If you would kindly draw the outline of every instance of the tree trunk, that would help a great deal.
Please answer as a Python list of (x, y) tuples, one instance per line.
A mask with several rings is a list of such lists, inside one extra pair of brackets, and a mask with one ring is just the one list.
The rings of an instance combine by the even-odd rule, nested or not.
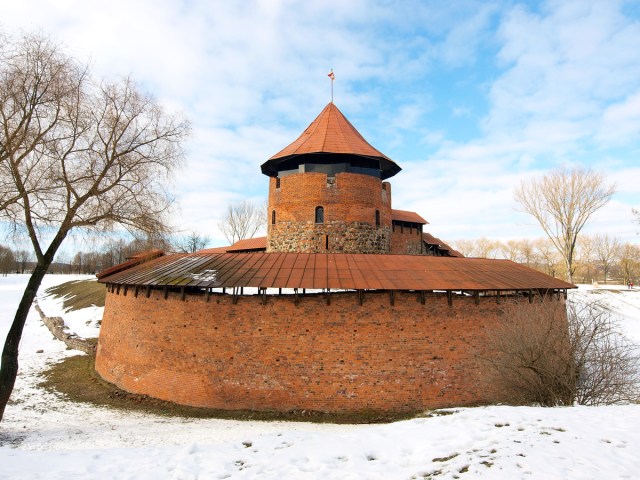
[(19, 345), (27, 317), (38, 289), (48, 269), (50, 262), (46, 262), (42, 263), (38, 262), (29, 280), (15, 315), (13, 322), (7, 335), (2, 353), (0, 369), (0, 421), (2, 420), (6, 406), (13, 390), (18, 371), (18, 359)]

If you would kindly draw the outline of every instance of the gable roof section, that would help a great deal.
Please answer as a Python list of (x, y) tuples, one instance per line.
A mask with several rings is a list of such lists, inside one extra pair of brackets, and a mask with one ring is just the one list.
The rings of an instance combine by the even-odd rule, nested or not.
[(262, 250), (266, 250), (267, 242), (267, 236), (263, 237), (255, 237), (253, 238), (240, 240), (232, 245), (233, 246), (228, 247), (227, 252), (238, 252), (243, 251)]
[(197, 251), (197, 253), (207, 254), (220, 253), (226, 253), (231, 246), (224, 246), (222, 247), (215, 247), (202, 249)]
[(422, 224), (429, 224), (425, 219), (415, 212), (402, 210), (392, 209), (391, 211), (392, 221), (398, 221), (411, 223)]
[(403, 255), (281, 253), (242, 253), (208, 254), (196, 253), (163, 256), (120, 272), (99, 276), (100, 282), (123, 285), (213, 288), (233, 287), (335, 289), (410, 290), (502, 290), (553, 289), (576, 288), (571, 284), (507, 260), (500, 260)]
[(196, 253), (207, 254), (217, 253), (238, 252), (261, 251), (266, 250), (267, 241), (267, 237), (252, 237), (254, 238), (240, 240), (230, 246), (209, 248), (200, 250)]
[(460, 252), (454, 249), (440, 239), (430, 234), (431, 233), (424, 232), (422, 235), (423, 241), (428, 245), (432, 245), (436, 247), (440, 250), (445, 252), (451, 257), (464, 258), (465, 256)]

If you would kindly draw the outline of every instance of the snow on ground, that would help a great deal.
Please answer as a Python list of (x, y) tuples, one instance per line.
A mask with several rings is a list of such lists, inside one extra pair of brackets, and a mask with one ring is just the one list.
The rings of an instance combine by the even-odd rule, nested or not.
[[(331, 425), (287, 422), (269, 422), (171, 418), (127, 412), (70, 402), (37, 387), (38, 377), (46, 365), (78, 352), (66, 350), (62, 343), (54, 339), (32, 309), (23, 337), (20, 353), (21, 370), (12, 399), (0, 424), (0, 479), (77, 479), (81, 478), (192, 479), (421, 479), (488, 478), (493, 479), (640, 478), (640, 460), (636, 450), (640, 442), (640, 405), (597, 407), (549, 408), (501, 406), (451, 409), (434, 416), (384, 425)], [(622, 287), (588, 288), (572, 294), (579, 298), (597, 295), (621, 315), (624, 327), (635, 342), (640, 342), (640, 290), (629, 291)], [(26, 276), (0, 277), (0, 338), (4, 339), (26, 281)], [(48, 316), (61, 315), (79, 335), (89, 336), (102, 312), (95, 308), (71, 315), (61, 312), (61, 302), (41, 297), (39, 303)], [(41, 292), (48, 286), (81, 277), (47, 276)]]

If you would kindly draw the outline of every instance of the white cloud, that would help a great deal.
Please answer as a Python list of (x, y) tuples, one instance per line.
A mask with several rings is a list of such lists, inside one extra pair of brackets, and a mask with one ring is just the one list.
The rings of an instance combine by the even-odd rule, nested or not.
[(596, 137), (606, 143), (625, 143), (631, 140), (636, 142), (640, 136), (640, 91), (627, 97), (621, 102), (608, 106), (604, 112)]
[(547, 142), (550, 146), (592, 138), (609, 101), (623, 97), (629, 89), (637, 87), (640, 74), (640, 51), (633, 46), (640, 44), (640, 24), (631, 22), (620, 15), (618, 2), (600, 2), (569, 1), (565, 2), (549, 2), (543, 15), (531, 13), (521, 7), (516, 7), (507, 15), (497, 33), (504, 44), (498, 56), (507, 70), (495, 82), (491, 91), (492, 108), (484, 126), (489, 136), (494, 132), (510, 132), (530, 138), (542, 138), (547, 124), (547, 133), (556, 132)]
[[(169, 107), (182, 110), (194, 124), (194, 134), (187, 146), (189, 163), (176, 182), (182, 209), (178, 221), (184, 229), (216, 233), (217, 215), (228, 201), (246, 196), (254, 198), (266, 195), (267, 178), (260, 174), (259, 165), (298, 136), (329, 100), (328, 69), (334, 67), (336, 102), (372, 144), (394, 158), (394, 151), (403, 150), (412, 161), (399, 161), (404, 171), (393, 179), (394, 207), (417, 210), (432, 223), (434, 233), (443, 238), (522, 236), (534, 228), (514, 212), (511, 192), (520, 179), (561, 163), (583, 159), (593, 164), (600, 153), (606, 168), (615, 165), (625, 192), (621, 202), (640, 203), (631, 183), (638, 173), (626, 158), (617, 157), (607, 150), (613, 145), (637, 152), (640, 115), (640, 23), (623, 16), (619, 1), (552, 1), (535, 5), (539, 10), (501, 0), (490, 3), (468, 0), (452, 2), (286, 1), (229, 2), (150, 0), (101, 2), (24, 0), (4, 3), (2, 14), (4, 29), (42, 30), (62, 40), (77, 57), (91, 58), (98, 75), (132, 75)], [(488, 104), (480, 138), (453, 142), (433, 117), (427, 130), (424, 119), (455, 105), (449, 117), (478, 118), (479, 111), (454, 96), (435, 96), (430, 88), (445, 70), (460, 83), (477, 77), (476, 69), (489, 69), (485, 100)], [(611, 229), (623, 229), (621, 219), (612, 215)], [(482, 51), (484, 65), (476, 63)]]

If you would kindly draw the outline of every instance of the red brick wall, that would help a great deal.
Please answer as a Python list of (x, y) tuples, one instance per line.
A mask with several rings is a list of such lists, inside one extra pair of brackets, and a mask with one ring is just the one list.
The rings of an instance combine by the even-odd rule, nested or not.
[[(336, 174), (334, 183), (328, 183), (327, 175), (322, 173), (301, 173), (284, 176), (280, 181), (280, 188), (276, 188), (276, 179), (270, 177), (267, 251), (334, 252), (365, 253), (389, 253), (390, 247), (391, 206), (391, 189), (389, 183), (368, 175), (345, 173)], [(315, 224), (315, 210), (318, 205), (324, 207), (324, 223)], [(380, 227), (376, 226), (376, 210), (380, 211)], [(272, 225), (272, 214), (274, 210), (276, 222)]]
[(395, 225), (392, 229), (391, 238), (391, 253), (396, 254), (407, 254), (416, 255), (424, 253), (422, 235), (419, 228), (410, 228), (406, 226)]
[(415, 411), (444, 406), (479, 404), (502, 400), (492, 390), (481, 357), (486, 355), (485, 339), (498, 318), (496, 298), (482, 298), (479, 306), (471, 298), (454, 296), (452, 308), (448, 306), (446, 295), (428, 295), (424, 306), (415, 293), (396, 293), (393, 307), (388, 293), (368, 293), (360, 307), (356, 293), (334, 293), (328, 306), (323, 295), (301, 296), (297, 307), (292, 296), (268, 296), (266, 305), (262, 305), (260, 296), (242, 296), (234, 306), (229, 295), (212, 295), (208, 304), (202, 296), (187, 296), (185, 301), (172, 292), (165, 301), (161, 292), (153, 292), (150, 297), (109, 293), (97, 351), (96, 369), (103, 378), (126, 390), (188, 405), (225, 409), (344, 411)]

